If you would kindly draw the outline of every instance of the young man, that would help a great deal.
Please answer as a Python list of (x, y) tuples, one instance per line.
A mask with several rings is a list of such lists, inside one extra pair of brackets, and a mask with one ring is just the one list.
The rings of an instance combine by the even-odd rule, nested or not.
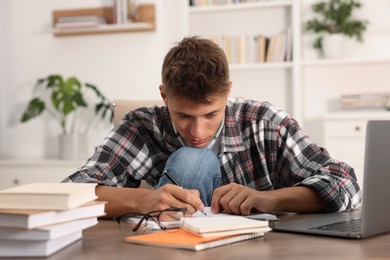
[[(99, 184), (96, 190), (100, 200), (108, 201), (106, 209), (108, 216), (117, 216), (132, 212), (142, 213), (174, 207), (186, 207), (189, 215), (210, 205), (214, 213), (224, 211), (235, 214), (247, 215), (253, 210), (271, 213), (277, 211), (310, 212), (321, 211), (342, 211), (360, 206), (361, 196), (353, 169), (345, 163), (332, 159), (325, 149), (317, 147), (300, 128), (297, 122), (282, 111), (269, 103), (246, 100), (228, 100), (232, 84), (230, 80), (227, 61), (223, 50), (211, 41), (195, 37), (187, 37), (169, 51), (163, 62), (160, 94), (166, 106), (142, 108), (128, 113), (110, 133), (86, 164), (64, 181), (69, 182), (94, 182)], [(140, 180), (146, 180), (155, 189), (139, 189)]]

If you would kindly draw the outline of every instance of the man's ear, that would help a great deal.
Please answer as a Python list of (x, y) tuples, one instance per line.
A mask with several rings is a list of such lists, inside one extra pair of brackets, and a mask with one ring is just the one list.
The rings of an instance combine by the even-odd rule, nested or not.
[(228, 99), (230, 95), (233, 83), (231, 82), (233, 81), (229, 81), (229, 85), (228, 90), (226, 94), (226, 99)]
[(167, 105), (167, 95), (164, 89), (164, 86), (162, 85), (159, 86), (160, 94), (160, 95), (163, 100), (165, 104), (166, 107)]

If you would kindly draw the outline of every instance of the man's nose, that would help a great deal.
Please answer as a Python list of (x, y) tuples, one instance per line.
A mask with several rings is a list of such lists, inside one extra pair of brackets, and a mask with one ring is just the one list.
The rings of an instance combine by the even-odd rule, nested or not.
[(201, 119), (194, 119), (191, 126), (191, 135), (195, 138), (203, 138), (204, 136), (205, 130), (206, 132), (206, 127), (205, 122)]

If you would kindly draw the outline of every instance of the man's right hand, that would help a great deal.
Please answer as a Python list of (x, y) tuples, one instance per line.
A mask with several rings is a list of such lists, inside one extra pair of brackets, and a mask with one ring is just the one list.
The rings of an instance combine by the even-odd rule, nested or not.
[(200, 194), (198, 190), (194, 190), (184, 189), (175, 185), (171, 184), (167, 184), (147, 194), (142, 201), (142, 205), (141, 209), (144, 213), (149, 212), (155, 210), (162, 210), (167, 208), (174, 207), (187, 208), (187, 214), (191, 215), (195, 213), (196, 211), (204, 209), (204, 205), (200, 198)]
[(136, 188), (123, 188), (98, 185), (96, 189), (96, 193), (100, 201), (107, 201), (106, 210), (106, 217), (116, 217), (130, 213), (147, 213), (154, 210), (161, 210), (172, 207), (183, 207), (187, 208), (187, 215), (192, 215), (198, 210), (204, 210), (204, 205), (201, 200), (199, 191), (184, 189), (172, 184), (167, 184), (155, 190), (150, 189)]

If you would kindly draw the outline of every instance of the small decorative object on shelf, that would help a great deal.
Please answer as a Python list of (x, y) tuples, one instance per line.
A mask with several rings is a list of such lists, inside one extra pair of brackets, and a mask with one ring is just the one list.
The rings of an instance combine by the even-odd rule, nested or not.
[(54, 36), (68, 36), (96, 34), (132, 32), (155, 31), (155, 4), (143, 4), (135, 5), (133, 1), (121, 0), (114, 0), (112, 7), (107, 7), (69, 10), (59, 10), (53, 11), (52, 17), (54, 30), (53, 32)]
[[(64, 78), (60, 75), (56, 74), (38, 80), (34, 89), (34, 94), (22, 116), (21, 122), (26, 122), (40, 115), (45, 111), (57, 122), (61, 129), (60, 142), (60, 159), (84, 159), (87, 153), (86, 148), (87, 146), (86, 135), (95, 119), (99, 118), (113, 123), (113, 115), (112, 102), (108, 100), (96, 86), (88, 83), (83, 84), (75, 77)], [(95, 97), (94, 109), (88, 111), (88, 100), (92, 100), (92, 93)]]
[[(313, 44), (313, 47), (323, 53), (325, 57), (334, 58), (339, 58), (336, 56), (341, 56), (343, 43), (341, 42), (344, 36), (355, 37), (357, 41), (362, 42), (363, 40), (363, 33), (366, 29), (368, 24), (367, 20), (353, 19), (353, 11), (362, 7), (360, 0), (322, 0), (312, 5), (312, 9), (316, 16), (314, 19), (308, 20), (305, 24), (305, 28), (307, 31), (311, 31), (319, 35)], [(333, 40), (337, 43), (332, 44)]]

